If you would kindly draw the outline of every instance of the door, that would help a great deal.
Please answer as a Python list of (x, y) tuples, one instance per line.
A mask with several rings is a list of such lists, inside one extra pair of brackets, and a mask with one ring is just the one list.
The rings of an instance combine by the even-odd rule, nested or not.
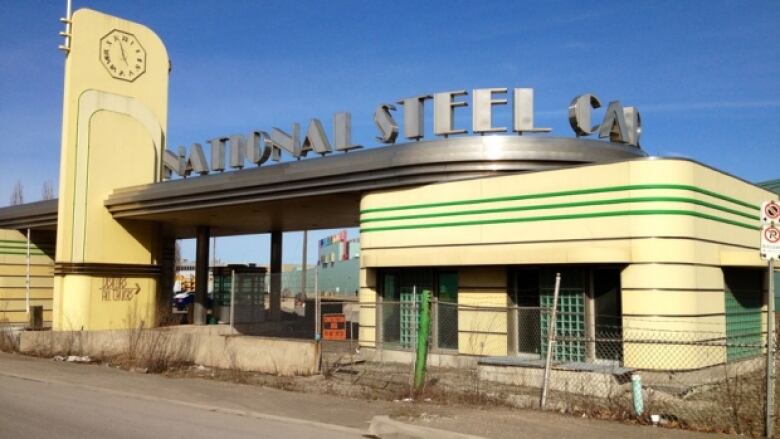
[(764, 302), (764, 279), (767, 273), (760, 269), (734, 268), (729, 267), (723, 268), (725, 288), (724, 296), (725, 300), (725, 314), (727, 345), (727, 360), (732, 361), (761, 354), (763, 341), (762, 319)]
[(436, 318), (437, 318), (437, 347), (441, 349), (458, 349), (458, 272), (440, 272), (438, 278), (438, 306)]
[(381, 293), (382, 297), (381, 308), (382, 334), (382, 341), (386, 343), (399, 343), (401, 331), (400, 326), (401, 313), (400, 300), (400, 295), (398, 285), (398, 274), (391, 272), (382, 272), (380, 282)]
[(595, 355), (597, 359), (621, 361), (623, 356), (622, 345), (622, 314), (620, 284), (620, 271), (616, 269), (594, 269), (593, 274), (593, 284), (595, 323)]
[(537, 355), (541, 354), (541, 342), (539, 300), (539, 269), (522, 269), (514, 271), (511, 281), (511, 288), (510, 299), (516, 307), (512, 310), (517, 327), (516, 344), (518, 354), (530, 354)]

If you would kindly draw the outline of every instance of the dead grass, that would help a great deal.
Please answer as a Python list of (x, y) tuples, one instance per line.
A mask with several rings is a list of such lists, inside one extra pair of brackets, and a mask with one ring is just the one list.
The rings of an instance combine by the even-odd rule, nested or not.
[(19, 349), (19, 338), (18, 334), (14, 330), (9, 327), (5, 326), (0, 326), (0, 351), (5, 352), (17, 352)]
[(176, 334), (164, 328), (147, 329), (143, 321), (136, 327), (126, 330), (127, 338), (126, 350), (119, 356), (111, 359), (111, 363), (129, 369), (138, 370), (150, 373), (163, 373), (171, 369), (188, 364), (189, 354), (192, 348), (191, 338), (183, 334)]

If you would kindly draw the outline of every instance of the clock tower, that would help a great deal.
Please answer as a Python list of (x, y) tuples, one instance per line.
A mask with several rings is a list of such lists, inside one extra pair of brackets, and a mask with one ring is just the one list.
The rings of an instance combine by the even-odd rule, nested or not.
[(87, 9), (80, 9), (71, 16), (71, 36), (65, 67), (58, 229), (55, 266), (53, 326), (55, 330), (101, 330), (153, 325), (156, 311), (161, 252), (156, 225), (145, 223), (123, 223), (114, 219), (104, 205), (106, 198), (117, 188), (154, 183), (161, 180), (161, 166), (166, 136), (169, 63), (165, 47), (157, 35), (145, 26)]

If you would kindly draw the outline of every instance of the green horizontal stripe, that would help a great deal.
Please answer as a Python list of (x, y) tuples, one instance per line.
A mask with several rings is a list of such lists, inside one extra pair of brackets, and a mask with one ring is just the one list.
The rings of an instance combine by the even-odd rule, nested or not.
[[(23, 251), (27, 251), (27, 247), (22, 247), (6, 246), (0, 245), (0, 250), (4, 250)], [(53, 248), (49, 249), (44, 248), (32, 247), (31, 245), (30, 250), (32, 251), (36, 251), (53, 250)]]
[[(22, 251), (26, 251), (27, 247), (6, 246), (0, 245), (0, 250), (7, 250)], [(54, 250), (54, 248), (39, 247), (31, 246), (30, 249), (32, 251), (41, 251)]]
[(420, 229), (450, 227), (512, 223), (563, 220), (592, 218), (605, 217), (626, 216), (655, 215), (680, 215), (697, 217), (740, 227), (752, 230), (759, 230), (759, 227), (715, 216), (693, 211), (681, 210), (630, 210), (626, 211), (614, 211), (576, 214), (562, 215), (553, 215), (530, 217), (497, 219), (425, 224), (361, 228), (361, 233), (397, 230)]
[[(13, 244), (23, 245), (27, 245), (27, 241), (25, 240), (4, 240), (0, 239), (0, 245), (8, 244), (15, 245)], [(51, 242), (52, 243), (45, 243), (41, 245), (43, 246), (55, 246), (55, 243)], [(30, 241), (32, 245), (36, 245), (34, 241)]]
[[(25, 256), (27, 255), (26, 251), (24, 252), (17, 252), (5, 251), (1, 249), (0, 250), (0, 255), (21, 255)], [(42, 252), (37, 252), (31, 251), (30, 254), (32, 256), (39, 256), (46, 255), (46, 253)]]
[(659, 189), (686, 190), (706, 195), (757, 211), (760, 210), (760, 207), (731, 197), (694, 186), (674, 184), (643, 184), (641, 185), (626, 185), (607, 187), (582, 189), (511, 196), (476, 199), (460, 200), (444, 202), (421, 204), (414, 204), (389, 207), (366, 209), (361, 211), (361, 215), (371, 213), (392, 211), (440, 207), (499, 202), (525, 200), (563, 196), (580, 195), (615, 192), (630, 190), (648, 190)]
[[(22, 242), (0, 242), (0, 246), (22, 246), (26, 247), (28, 242), (24, 241)], [(35, 246), (44, 247), (55, 247), (55, 244), (51, 243), (52, 244), (48, 243), (38, 244), (34, 242), (30, 242), (30, 246), (37, 247)]]
[(759, 220), (756, 216), (707, 202), (691, 198), (679, 197), (639, 197), (635, 198), (623, 198), (603, 200), (593, 200), (577, 202), (561, 203), (488, 209), (461, 211), (386, 217), (365, 219), (360, 222), (365, 223), (383, 221), (394, 221), (442, 217), (501, 213), (565, 208), (617, 204), (648, 202), (677, 202), (694, 204), (729, 213), (753, 220)]

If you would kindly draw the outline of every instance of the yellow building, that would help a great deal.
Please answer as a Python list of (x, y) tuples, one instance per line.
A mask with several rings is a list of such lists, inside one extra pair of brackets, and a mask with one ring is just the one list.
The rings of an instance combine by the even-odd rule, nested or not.
[[(601, 105), (590, 93), (575, 97), (568, 112), (576, 137), (551, 136), (533, 123), (533, 90), (499, 88), (456, 91), (404, 99), (404, 135), (409, 142), (396, 144), (400, 131), (394, 104), (379, 104), (374, 116), (383, 146), (352, 152), (350, 113), (334, 114), (332, 143), (318, 118), (287, 131), (276, 128), (214, 137), (208, 161), (200, 144), (173, 152), (166, 146), (169, 58), (162, 41), (145, 26), (82, 8), (71, 17), (65, 71), (59, 200), (0, 209), (0, 322), (20, 325), (27, 323), (30, 306), (44, 306), (44, 318), (57, 331), (115, 329), (154, 325), (169, 302), (174, 280), (174, 240), (197, 238), (196, 279), (208, 279), (209, 237), (258, 233), (271, 233), (269, 320), (281, 319), (282, 232), (360, 226), (360, 343), (365, 349), (406, 350), (412, 346), (414, 322), (407, 308), (426, 289), (434, 298), (433, 350), (442, 356), (539, 358), (545, 352), (556, 273), (561, 275), (555, 359), (567, 362), (616, 362), (630, 368), (695, 369), (757, 355), (761, 349), (766, 271), (758, 253), (759, 205), (776, 194), (691, 160), (648, 158), (638, 144), (641, 127), (638, 109), (610, 101), (601, 124), (591, 129), (591, 110)], [(469, 105), (460, 99), (472, 94), (472, 131), (456, 128), (453, 113)], [(511, 104), (511, 128), (493, 127), (492, 106)], [(206, 282), (196, 284), (195, 323), (205, 324)], [(422, 113), (426, 100), (433, 100), (434, 139), (425, 140)], [(691, 354), (684, 352), (691, 343), (704, 347)], [(328, 157), (305, 160), (307, 151)]]
[(0, 230), (0, 325), (27, 325), (30, 306), (41, 306), (43, 311), (43, 324), (50, 324), (52, 320), (53, 276), (55, 238), (53, 233), (37, 230), (31, 233), (29, 241), (26, 232), (14, 230)]
[[(361, 345), (402, 343), (399, 302), (412, 288), (432, 290), (439, 308), (438, 335), (433, 341), (441, 352), (475, 356), (540, 355), (543, 349), (556, 272), (562, 275), (557, 358), (563, 361), (619, 360), (628, 368), (698, 368), (746, 356), (739, 348), (726, 348), (724, 341), (761, 342), (766, 270), (758, 251), (759, 204), (776, 195), (732, 176), (687, 159), (640, 159), (611, 163), (438, 184), (366, 194), (361, 203), (362, 288)], [(719, 346), (692, 350), (687, 342), (711, 342), (720, 341)]]

